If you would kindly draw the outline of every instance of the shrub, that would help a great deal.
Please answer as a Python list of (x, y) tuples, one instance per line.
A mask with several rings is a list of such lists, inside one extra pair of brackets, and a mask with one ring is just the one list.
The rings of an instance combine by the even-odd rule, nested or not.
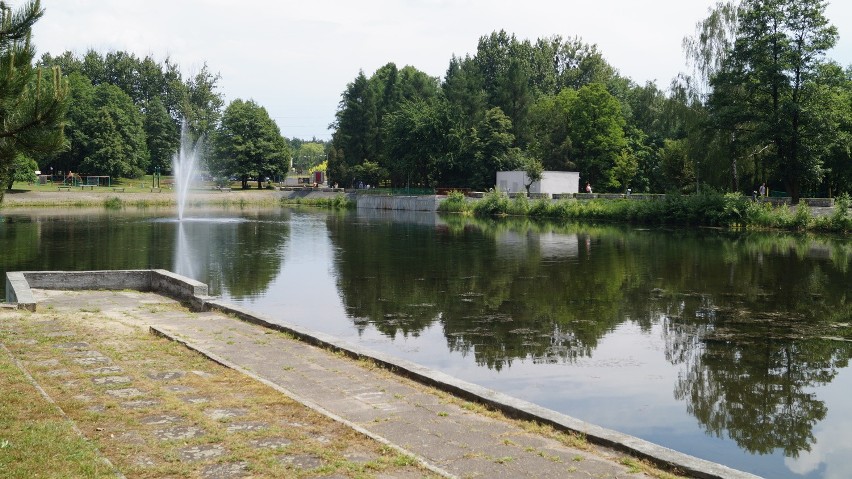
[(493, 190), (485, 195), (483, 199), (475, 204), (473, 210), (475, 215), (480, 216), (504, 216), (508, 214), (510, 201), (506, 195), (497, 190)]
[(104, 203), (104, 208), (109, 209), (117, 210), (123, 208), (123, 202), (120, 198), (116, 197), (105, 199)]
[(523, 216), (527, 215), (529, 213), (530, 205), (529, 200), (525, 194), (521, 193), (516, 196), (510, 203), (508, 213), (512, 215)]
[(463, 213), (469, 211), (470, 207), (463, 193), (455, 190), (450, 192), (449, 193), (447, 199), (440, 203), (438, 210), (444, 212), (448, 212)]
[(538, 199), (530, 205), (528, 214), (533, 217), (540, 218), (544, 218), (553, 216), (553, 212), (555, 209), (551, 200), (545, 199)]
[(810, 225), (812, 221), (812, 215), (809, 207), (805, 202), (800, 202), (797, 206), (796, 212), (795, 212), (792, 225), (795, 229), (802, 230), (807, 229)]

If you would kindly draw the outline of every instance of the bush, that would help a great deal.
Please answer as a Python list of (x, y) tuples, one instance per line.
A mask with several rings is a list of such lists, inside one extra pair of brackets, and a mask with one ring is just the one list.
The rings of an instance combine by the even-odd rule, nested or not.
[(852, 200), (847, 193), (843, 193), (842, 195), (835, 199), (835, 210), (829, 218), (830, 229), (834, 231), (844, 232), (852, 230), (852, 219), (849, 215), (849, 209), (852, 204)]
[(120, 210), (123, 206), (123, 202), (120, 198), (116, 197), (105, 199), (104, 203), (104, 207), (107, 209)]
[(527, 197), (525, 193), (519, 193), (510, 203), (508, 213), (512, 215), (521, 216), (528, 215), (530, 207), (529, 199)]
[(509, 205), (510, 201), (506, 195), (496, 190), (492, 190), (484, 196), (484, 198), (476, 203), (473, 208), (474, 214), (478, 216), (506, 216), (509, 212)]
[(808, 229), (812, 222), (812, 215), (809, 207), (805, 202), (800, 202), (797, 206), (793, 219), (792, 227), (799, 230), (803, 230)]
[(444, 212), (464, 213), (470, 211), (470, 206), (467, 201), (464, 194), (460, 191), (453, 190), (449, 193), (447, 199), (440, 203), (438, 210)]

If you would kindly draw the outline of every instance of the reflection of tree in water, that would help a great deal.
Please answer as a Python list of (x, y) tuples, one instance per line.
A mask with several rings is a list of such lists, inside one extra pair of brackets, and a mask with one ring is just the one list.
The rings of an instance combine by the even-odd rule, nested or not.
[(695, 416), (708, 432), (720, 437), (724, 433), (736, 441), (739, 446), (753, 453), (767, 454), (779, 448), (788, 456), (796, 457), (799, 451), (808, 450), (813, 442), (812, 427), (825, 417), (827, 410), (824, 403), (817, 398), (810, 388), (829, 383), (841, 368), (846, 367), (850, 352), (848, 347), (840, 347), (843, 343), (818, 339), (799, 341), (768, 339), (760, 341), (726, 342), (706, 341), (704, 351), (693, 359), (675, 387), (675, 398), (688, 400), (688, 411)]
[[(572, 255), (548, 255), (543, 237), (551, 233), (526, 226), (520, 230), (507, 228), (499, 223), (431, 226), (384, 222), (360, 223), (354, 226), (331, 218), (329, 228), (337, 253), (338, 285), (349, 313), (361, 329), (370, 324), (387, 336), (414, 335), (436, 322), (441, 324), (451, 350), (475, 355), (477, 363), (498, 369), (518, 358), (527, 358), (539, 362), (565, 361), (590, 354), (601, 337), (624, 319), (619, 310), (627, 280), (622, 270), (627, 263), (620, 254), (601, 254), (592, 262), (585, 248), (577, 248), (578, 233), (558, 235), (557, 241), (571, 240), (555, 247), (572, 249)], [(594, 248), (611, 248), (608, 242), (582, 233), (581, 243), (594, 242)], [(596, 269), (599, 274), (588, 274), (590, 268)]]
[(286, 219), (264, 217), (259, 219), (249, 217), (250, 221), (242, 221), (229, 225), (215, 224), (209, 229), (201, 231), (202, 235), (197, 243), (205, 245), (204, 249), (207, 257), (199, 261), (199, 264), (208, 265), (211, 271), (204, 276), (209, 277), (211, 286), (215, 290), (226, 291), (233, 297), (238, 299), (261, 294), (267, 289), (269, 284), (278, 274), (283, 265), (284, 257), (283, 252), (284, 246), (289, 236), (289, 228), (285, 227)]
[[(799, 236), (686, 231), (634, 232), (617, 228), (566, 227), (455, 220), (433, 227), (378, 222), (347, 226), (345, 222), (329, 225), (337, 252), (338, 281), (343, 299), (360, 328), (370, 324), (388, 336), (413, 335), (436, 323), (441, 324), (451, 350), (473, 354), (478, 363), (498, 370), (519, 358), (540, 362), (570, 361), (591, 354), (602, 337), (624, 321), (633, 321), (648, 333), (656, 323), (663, 328), (667, 359), (684, 367), (673, 392), (711, 435), (728, 435), (749, 452), (767, 453), (780, 448), (790, 455), (809, 448), (814, 424), (825, 417), (826, 407), (811, 390), (831, 381), (852, 355), (851, 343), (828, 339), (834, 337), (852, 339), (850, 285), (847, 278), (849, 247)], [(572, 238), (574, 245), (551, 255), (548, 235), (556, 231), (561, 239)]]
[[(729, 436), (741, 447), (753, 453), (768, 454), (779, 448), (788, 456), (794, 457), (814, 443), (813, 426), (827, 414), (827, 408), (812, 389), (831, 382), (839, 370), (846, 367), (852, 351), (852, 344), (836, 337), (850, 338), (850, 306), (845, 303), (847, 284), (844, 273), (818, 261), (806, 260), (807, 254), (783, 252), (777, 243), (764, 248), (745, 247), (738, 252), (724, 251), (725, 260), (701, 265), (702, 293), (655, 291), (657, 308), (666, 319), (662, 322), (668, 360), (685, 366), (675, 386), (675, 398), (687, 401), (687, 410), (694, 415), (709, 434)], [(761, 255), (757, 262), (737, 255)], [(685, 255), (686, 262), (696, 259)]]
[[(67, 214), (41, 213), (37, 215), (6, 218), (0, 226), (0, 266), (4, 271), (21, 270), (76, 270), (159, 268), (175, 270), (176, 238), (179, 225), (175, 221), (158, 219), (147, 212), (110, 212), (100, 208), (96, 210), (73, 210)], [(187, 221), (182, 225), (189, 248), (181, 254), (190, 255), (196, 278), (209, 284), (211, 291), (229, 291), (235, 298), (262, 293), (282, 268), (283, 247), (288, 237), (286, 212), (260, 213), (241, 211), (226, 221), (211, 217), (194, 221)]]

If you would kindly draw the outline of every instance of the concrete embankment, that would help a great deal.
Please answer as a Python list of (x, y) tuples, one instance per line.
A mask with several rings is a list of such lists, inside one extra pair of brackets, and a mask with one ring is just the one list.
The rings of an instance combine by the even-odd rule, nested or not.
[[(238, 370), (375, 439), (415, 456), (427, 469), (446, 477), (563, 477), (580, 472), (596, 477), (634, 477), (627, 454), (694, 478), (752, 478), (757, 477), (616, 432), (474, 385), (419, 365), (341, 341), (334, 337), (284, 322), (281, 318), (267, 317), (207, 295), (206, 285), (162, 270), (96, 272), (28, 272), (8, 273), (7, 299), (36, 312), (43, 290), (85, 290), (98, 287), (102, 304), (88, 321), (109, 321), (120, 313), (108, 310), (111, 304), (121, 303), (122, 313), (159, 334), (177, 340), (215, 361)], [(203, 321), (190, 311), (158, 314), (156, 308), (145, 308), (154, 299), (131, 295), (127, 289), (171, 297), (206, 313)], [(538, 435), (522, 424), (549, 424), (557, 433), (578, 434), (591, 443), (588, 448), (561, 441), (556, 436)], [(69, 316), (78, 315), (82, 293), (73, 293), (74, 300), (63, 299), (59, 293), (50, 304), (51, 309), (70, 307)], [(341, 363), (343, 359), (328, 350), (383, 366), (378, 369)], [(486, 406), (523, 422), (518, 423), (498, 415), (479, 412), (464, 401)], [(447, 399), (439, 394), (408, 385), (407, 379), (451, 394), (458, 399)], [(271, 331), (285, 332), (289, 336), (268, 336)], [(108, 289), (122, 290), (111, 294)]]

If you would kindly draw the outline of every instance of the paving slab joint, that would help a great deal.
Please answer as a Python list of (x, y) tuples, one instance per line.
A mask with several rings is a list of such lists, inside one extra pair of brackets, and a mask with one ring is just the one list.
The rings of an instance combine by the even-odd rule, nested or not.
[(361, 434), (416, 460), (423, 467), (443, 477), (450, 479), (459, 479), (457, 476), (431, 463), (425, 458), (401, 446), (391, 442), (386, 438), (370, 431), (332, 412), (292, 391), (262, 377), (198, 345), (172, 334), (164, 329), (150, 325), (149, 330), (152, 334), (180, 344), (216, 363), (240, 373), (270, 387), (309, 408), (356, 431)]
[[(57, 272), (7, 272), (7, 302), (10, 297), (10, 288), (20, 308), (22, 298), (25, 306), (35, 312), (35, 303), (30, 288), (74, 290), (79, 289), (133, 289), (156, 292), (188, 304), (195, 310), (217, 310), (253, 324), (290, 334), (304, 342), (344, 354), (357, 359), (369, 359), (379, 366), (420, 383), (493, 408), (511, 417), (544, 423), (562, 431), (581, 434), (589, 441), (648, 460), (660, 467), (681, 472), (700, 479), (754, 479), (758, 476), (672, 450), (632, 436), (598, 426), (462, 380), (408, 361), (345, 342), (336, 337), (297, 326), (275, 322), (252, 311), (208, 295), (207, 284), (164, 270), (125, 270), (119, 271)], [(307, 401), (298, 399), (297, 395), (240, 367), (151, 326), (152, 332), (174, 340), (224, 366), (241, 372), (364, 434), (412, 456), (417, 456)], [(445, 471), (437, 469), (444, 477), (454, 477)]]

